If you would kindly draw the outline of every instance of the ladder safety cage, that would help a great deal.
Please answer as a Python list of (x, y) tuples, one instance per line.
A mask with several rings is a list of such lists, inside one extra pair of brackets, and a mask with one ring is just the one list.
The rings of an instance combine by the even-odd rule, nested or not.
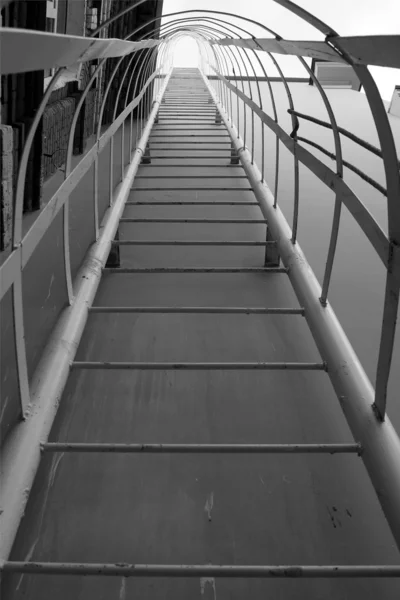
[[(298, 6), (286, 0), (274, 0), (323, 34), (326, 40), (309, 42), (286, 40), (260, 22), (217, 10), (187, 10), (148, 20), (122, 40), (93, 37), (146, 0), (139, 0), (105, 21), (87, 38), (8, 28), (1, 28), (2, 74), (57, 68), (32, 121), (20, 159), (14, 203), (12, 249), (0, 268), (1, 300), (11, 289), (21, 422), (13, 426), (2, 451), (0, 570), (5, 573), (177, 577), (329, 578), (400, 577), (398, 565), (166, 565), (11, 561), (9, 557), (42, 455), (65, 453), (174, 454), (357, 454), (363, 461), (394, 538), (400, 549), (400, 440), (386, 413), (386, 399), (393, 349), (400, 288), (400, 187), (399, 162), (385, 109), (367, 65), (400, 67), (400, 53), (393, 55), (393, 44), (400, 44), (400, 36), (343, 37)], [(69, 373), (82, 370), (188, 370), (322, 371), (330, 380), (355, 441), (350, 443), (278, 444), (206, 444), (120, 443), (51, 442), (47, 441)], [(309, 327), (322, 360), (316, 362), (88, 361), (76, 360), (76, 353), (89, 315), (98, 313), (163, 314), (281, 315), (303, 316)], [(253, 273), (261, 276), (288, 277), (300, 307), (224, 306), (92, 306), (103, 274), (212, 274)], [(327, 299), (339, 232), (342, 203), (346, 207), (378, 255), (386, 272), (385, 298), (376, 379), (373, 387)], [(23, 226), (23, 204), (28, 162), (34, 139), (52, 92), (71, 66), (99, 60), (77, 102), (68, 137), (63, 181), (26, 232)], [(28, 378), (24, 323), (23, 270), (59, 213), (63, 216), (64, 279), (69, 301), (50, 337), (31, 382)], [(259, 246), (266, 249), (264, 266), (118, 267), (106, 266), (111, 247), (142, 246)], [(379, 137), (380, 149), (339, 126), (327, 94), (304, 58), (311, 58), (350, 65), (364, 87)], [(324, 275), (321, 287), (298, 243), (300, 165), (306, 167), (335, 194), (334, 212)], [(218, 225), (238, 224), (249, 225), (249, 239), (188, 240), (118, 239), (118, 224), (172, 223)], [(92, 215), (95, 238), (73, 282), (69, 228), (69, 198), (90, 170), (94, 175)], [(279, 54), (296, 56), (319, 92), (327, 112), (327, 122), (296, 110), (290, 89), (279, 63)], [(80, 113), (92, 85), (110, 62), (114, 65), (101, 102), (95, 142), (73, 167), (73, 142)], [(123, 215), (129, 206), (186, 206), (259, 206), (261, 219), (237, 218), (133, 217)], [(387, 198), (388, 226), (387, 235), (344, 179), (343, 168), (348, 167)], [(385, 187), (343, 158), (342, 135), (382, 159), (386, 181)], [(279, 206), (279, 163), (282, 144), (294, 155), (293, 219), (290, 226)], [(327, 154), (336, 164), (332, 169), (306, 148), (316, 143), (298, 134), (302, 119), (332, 131), (335, 151)], [(274, 91), (260, 54), (269, 55), (284, 85), (291, 122), (290, 133), (279, 123)], [(191, 35), (199, 45), (200, 68), (174, 71), (172, 62), (174, 46), (184, 35)], [(209, 175), (181, 175), (185, 185), (176, 188), (175, 175), (153, 173), (153, 158), (163, 162), (156, 167), (173, 167), (182, 158), (193, 160), (184, 166), (212, 169)], [(152, 196), (130, 200), (131, 191), (223, 192), (220, 199), (196, 198), (193, 202), (170, 195), (161, 201)], [(109, 151), (108, 208), (102, 216), (99, 207), (99, 157), (106, 147)], [(275, 181), (273, 194), (265, 181), (266, 127), (275, 135)], [(120, 80), (111, 125), (102, 127), (105, 107), (118, 73)], [(273, 117), (264, 110), (257, 71), (261, 70), (269, 89)], [(122, 167), (115, 180), (114, 160), (117, 131), (120, 135)], [(262, 242), (251, 239), (251, 225), (267, 225), (267, 238)], [(261, 171), (255, 163), (255, 128), (261, 128)], [(215, 136), (187, 132), (187, 127), (197, 124), (216, 132)], [(232, 191), (252, 193), (248, 201), (233, 198)], [(264, 39), (251, 33), (254, 26), (267, 32)], [(219, 164), (220, 152), (231, 161)], [(162, 145), (173, 145), (167, 155)], [(29, 53), (15, 50), (29, 47)], [(225, 174), (213, 173), (219, 167)]]

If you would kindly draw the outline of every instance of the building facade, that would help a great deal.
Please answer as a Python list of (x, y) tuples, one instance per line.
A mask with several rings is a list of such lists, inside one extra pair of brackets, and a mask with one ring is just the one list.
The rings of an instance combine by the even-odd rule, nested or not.
[[(19, 162), (31, 121), (54, 72), (51, 70), (1, 76), (1, 100), (0, 179), (2, 183), (1, 192), (1, 232), (0, 250), (6, 250), (11, 243), (12, 208)], [(97, 61), (92, 61), (60, 81), (50, 98), (37, 133), (29, 161), (25, 190), (24, 207), (25, 212), (40, 210), (42, 203), (44, 182), (64, 166), (69, 131), (76, 105)], [(131, 3), (126, 0), (14, 0), (3, 7), (1, 13), (2, 26), (23, 28), (77, 36), (91, 36), (100, 23), (115, 15)], [(81, 110), (74, 138), (74, 154), (82, 154), (85, 150), (89, 140), (96, 130), (106, 81), (115, 65), (115, 61), (108, 61), (108, 65), (94, 82)], [(125, 37), (148, 20), (161, 15), (163, 2), (149, 0), (102, 30), (96, 37)], [(110, 122), (115, 104), (115, 95), (120, 81), (117, 76), (109, 96), (104, 115), (104, 123)], [(152, 24), (139, 33), (145, 33), (153, 28)], [(120, 67), (123, 73), (124, 62)]]

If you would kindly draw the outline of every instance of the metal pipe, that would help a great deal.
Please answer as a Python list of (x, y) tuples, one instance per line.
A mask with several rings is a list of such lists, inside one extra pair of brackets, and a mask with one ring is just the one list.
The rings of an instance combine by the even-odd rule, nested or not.
[(260, 246), (275, 245), (275, 242), (253, 241), (252, 240), (246, 241), (235, 241), (237, 240), (229, 241), (222, 241), (218, 240), (214, 241), (208, 240), (165, 240), (167, 241), (159, 240), (112, 240), (115, 245), (135, 246), (210, 246)]
[(71, 369), (84, 369), (96, 370), (100, 369), (109, 370), (212, 370), (262, 370), (267, 371), (286, 370), (308, 370), (327, 370), (325, 363), (300, 362), (293, 363), (289, 362), (188, 362), (113, 362), (91, 361), (74, 361), (71, 365)]
[(92, 306), (89, 310), (90, 313), (142, 313), (158, 314), (160, 313), (167, 314), (243, 314), (248, 315), (252, 314), (291, 315), (299, 315), (304, 316), (304, 309), (300, 308), (279, 308), (257, 307), (212, 307), (208, 306), (200, 307), (187, 307), (183, 306), (179, 307), (169, 307), (161, 306), (157, 307), (145, 306), (128, 307), (114, 306)]
[(197, 577), (274, 578), (355, 578), (400, 577), (400, 567), (396, 565), (385, 566), (377, 565), (358, 565), (354, 566), (340, 565), (319, 566), (287, 565), (266, 566), (262, 565), (170, 565), (150, 565), (119, 563), (56, 563), (7, 561), (0, 565), (0, 571), (11, 573), (22, 573), (40, 575), (77, 575), (139, 577)]
[(200, 219), (193, 218), (185, 219), (163, 218), (122, 218), (119, 223), (128, 223), (126, 222), (135, 223), (186, 223), (190, 224), (192, 223), (215, 224), (264, 224), (268, 222), (264, 219), (262, 220), (244, 219), (208, 219), (204, 218)]
[(333, 444), (182, 444), (159, 444), (139, 443), (135, 444), (127, 443), (84, 443), (53, 442), (41, 444), (41, 452), (74, 453), (127, 453), (132, 454), (136, 453), (143, 454), (230, 454), (337, 454), (350, 453), (361, 454), (362, 450), (361, 445), (352, 443), (348, 444), (343, 443)]
[(259, 206), (258, 202), (246, 201), (180, 201), (127, 201), (125, 206), (134, 206), (138, 205), (145, 206), (149, 205), (152, 206), (168, 206), (173, 205), (178, 206), (182, 205), (187, 206), (211, 206), (209, 205), (216, 206)]

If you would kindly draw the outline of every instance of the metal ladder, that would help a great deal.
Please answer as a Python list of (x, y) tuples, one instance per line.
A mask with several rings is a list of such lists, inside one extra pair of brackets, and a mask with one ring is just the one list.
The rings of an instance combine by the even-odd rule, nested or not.
[[(114, 578), (106, 578), (96, 588), (97, 592), (107, 589), (108, 597), (128, 598), (128, 577), (138, 578), (140, 586), (146, 577), (163, 577), (200, 579), (199, 597), (219, 598), (219, 582), (214, 579), (220, 577), (226, 593), (234, 593), (227, 579), (234, 578), (234, 585), (245, 593), (251, 588), (241, 588), (238, 578), (257, 581), (271, 579), (271, 588), (259, 587), (252, 590), (256, 594), (264, 594), (266, 589), (275, 590), (275, 594), (279, 593), (279, 579), (307, 578), (307, 580), (336, 580), (344, 578), (368, 578), (382, 576), (391, 577), (399, 574), (399, 567), (375, 566), (284, 564), (279, 565), (252, 564), (235, 556), (230, 564), (218, 564), (211, 551), (210, 564), (160, 564), (142, 564), (139, 557), (134, 563), (121, 563), (81, 562), (85, 542), (80, 538), (80, 547), (75, 548), (79, 555), (79, 562), (73, 559), (56, 562), (35, 559), (36, 542), (32, 547), (31, 555), (24, 560), (15, 557), (19, 546), (30, 543), (33, 534), (26, 531), (25, 525), (44, 500), (38, 496), (45, 491), (44, 507), (55, 481), (59, 482), (63, 463), (71, 458), (74, 462), (67, 470), (70, 475), (86, 461), (91, 461), (94, 477), (101, 477), (101, 463), (96, 458), (100, 452), (108, 473), (110, 473), (110, 461), (116, 461), (116, 476), (113, 481), (117, 484), (118, 476), (126, 477), (126, 460), (131, 460), (144, 478), (143, 467), (139, 467), (139, 461), (146, 461), (146, 469), (151, 467), (151, 459), (147, 457), (152, 454), (163, 455), (152, 460), (162, 460), (165, 468), (172, 478), (175, 468), (171, 462), (183, 460), (183, 469), (190, 469), (191, 455), (211, 455), (218, 465), (222, 455), (234, 455), (238, 457), (254, 456), (256, 466), (248, 466), (251, 472), (258, 467), (266, 455), (291, 455), (288, 460), (292, 459), (302, 473), (298, 455), (328, 455), (325, 460), (329, 460), (329, 455), (346, 454), (360, 455), (362, 448), (358, 442), (303, 443), (297, 439), (292, 443), (235, 442), (198, 441), (164, 443), (163, 439), (135, 440), (135, 435), (123, 442), (111, 439), (95, 441), (91, 440), (72, 440), (68, 435), (71, 429), (67, 419), (74, 416), (67, 405), (74, 402), (74, 393), (86, 395), (91, 388), (85, 373), (92, 371), (99, 372), (99, 379), (92, 390), (100, 392), (103, 377), (105, 388), (109, 389), (109, 377), (116, 376), (115, 398), (103, 398), (100, 408), (96, 408), (96, 397), (88, 401), (93, 410), (108, 413), (110, 421), (115, 421), (115, 428), (126, 432), (123, 423), (125, 416), (119, 412), (119, 393), (130, 395), (122, 378), (118, 378), (118, 372), (136, 372), (133, 396), (143, 396), (145, 402), (156, 396), (160, 399), (160, 394), (168, 395), (168, 391), (160, 390), (163, 385), (173, 387), (177, 384), (176, 376), (168, 373), (174, 373), (202, 371), (224, 373), (233, 371), (237, 387), (241, 388), (241, 373), (248, 372), (257, 380), (256, 389), (261, 382), (259, 373), (268, 371), (274, 374), (283, 372), (282, 378), (289, 371), (297, 373), (300, 386), (304, 372), (317, 371), (323, 376), (329, 366), (323, 360), (296, 361), (278, 361), (244, 360), (225, 361), (223, 356), (217, 361), (176, 360), (164, 361), (154, 360), (132, 361), (88, 360), (83, 357), (96, 347), (96, 336), (91, 340), (95, 326), (100, 334), (112, 335), (113, 328), (105, 329), (114, 315), (133, 315), (134, 320), (142, 315), (152, 315), (156, 322), (161, 323), (160, 336), (170, 335), (175, 327), (161, 324), (162, 315), (220, 315), (219, 321), (213, 321), (215, 327), (223, 327), (223, 319), (229, 320), (229, 328), (233, 329), (240, 319), (251, 319), (260, 315), (278, 319), (295, 316), (304, 316), (305, 310), (300, 306), (266, 306), (261, 303), (254, 305), (226, 305), (230, 288), (233, 292), (239, 289), (244, 298), (248, 289), (229, 283), (228, 290), (219, 304), (207, 305), (202, 302), (201, 294), (204, 277), (215, 277), (220, 286), (223, 276), (254, 278), (258, 286), (260, 280), (269, 282), (265, 288), (270, 295), (280, 297), (279, 287), (283, 284), (277, 278), (286, 278), (287, 269), (281, 266), (275, 243), (266, 231), (266, 218), (256, 218), (247, 214), (253, 214), (259, 204), (252, 195), (252, 188), (238, 160), (238, 155), (200, 74), (196, 69), (175, 69), (171, 77), (138, 174), (135, 179), (135, 184), (120, 223), (120, 236), (113, 243), (122, 249), (122, 266), (104, 268), (103, 284), (95, 303), (90, 309), (91, 319), (96, 320), (96, 326), (89, 323), (76, 360), (72, 364), (71, 378), (77, 378), (79, 384), (69, 382), (49, 441), (42, 444), (43, 457), (41, 471), (28, 507), (27, 517), (21, 527), (13, 557), (3, 568), (5, 573), (14, 573), (16, 578), (16, 598), (24, 575), (34, 574), (28, 588), (34, 599), (43, 591), (38, 574), (50, 576), (73, 575), (118, 575), (117, 583), (108, 583)], [(153, 256), (150, 251), (147, 257), (140, 248), (154, 250), (162, 258), (161, 248), (177, 247), (186, 249), (179, 256), (190, 257), (191, 248), (199, 248), (208, 258), (207, 263), (194, 266), (162, 266), (146, 264)], [(248, 259), (243, 258), (242, 263), (231, 266), (213, 266), (207, 249), (214, 248), (214, 255), (223, 256), (225, 250), (236, 248), (238, 253), (252, 248), (256, 252), (261, 247), (263, 251), (261, 265), (254, 262), (255, 254), (250, 254)], [(208, 522), (209, 529), (207, 544), (212, 547), (213, 535), (212, 531), (214, 515), (218, 510), (218, 494), (210, 490), (205, 499), (203, 516)], [(181, 297), (197, 295), (199, 300), (198, 304), (167, 305), (157, 303), (157, 297), (172, 296), (174, 290)], [(91, 506), (96, 512), (96, 497), (92, 494), (90, 484), (80, 492), (87, 494), (88, 498), (77, 498), (88, 512), (86, 518), (90, 521)], [(136, 285), (136, 295), (151, 300), (140, 305), (118, 304), (115, 290), (127, 299), (132, 297)], [(252, 419), (265, 421), (269, 411), (280, 412), (273, 404), (285, 398), (268, 398), (269, 408), (263, 413), (252, 412)], [(230, 226), (239, 233), (239, 239), (214, 239), (210, 231), (227, 231)], [(200, 277), (200, 284), (194, 284), (194, 290), (179, 290), (179, 276), (193, 278)], [(214, 468), (210, 458), (199, 457), (200, 472), (207, 478), (207, 472)], [(203, 392), (208, 397), (213, 386), (218, 390), (218, 374), (206, 382)], [(95, 597), (90, 587), (76, 583), (75, 594), (86, 594), (87, 598)], [(139, 405), (132, 396), (132, 413), (125, 417), (130, 421), (135, 414), (140, 421), (141, 399)], [(156, 239), (138, 235), (149, 226), (162, 236)], [(294, 598), (299, 585), (291, 580), (286, 589), (287, 597)], [(170, 239), (165, 234), (168, 227), (178, 230), (183, 233), (179, 239)], [(141, 380), (140, 372), (161, 372), (149, 386), (145, 374)], [(192, 226), (204, 233), (202, 238), (194, 239), (190, 236)], [(333, 523), (339, 523), (340, 519), (334, 506), (329, 517)], [(185, 384), (195, 390), (203, 386), (198, 375), (194, 384)], [(266, 483), (261, 473), (259, 483), (260, 493), (265, 493)], [(146, 597), (152, 598), (152, 587), (139, 588)], [(189, 591), (183, 585), (174, 597), (184, 597)], [(275, 336), (279, 338), (281, 326), (276, 319), (271, 329), (276, 329)], [(167, 354), (172, 351), (174, 339), (170, 337), (170, 350), (166, 340), (163, 347)], [(116, 522), (117, 516), (111, 517), (102, 513), (98, 515), (99, 519), (111, 519), (111, 525)], [(139, 253), (139, 261), (132, 266), (124, 266), (130, 262), (135, 253)], [(49, 508), (55, 518), (61, 516), (62, 510), (57, 514), (57, 506), (53, 504)], [(224, 463), (229, 477), (233, 477), (235, 468)], [(153, 217), (155, 209), (173, 216)], [(165, 582), (166, 597), (173, 593), (170, 584)], [(243, 397), (243, 403), (249, 405), (251, 413), (252, 399)], [(80, 428), (80, 432), (95, 431), (88, 422), (86, 429)], [(43, 480), (46, 468), (50, 473), (50, 479), (47, 483)], [(194, 332), (203, 325), (193, 324), (190, 331), (195, 337)], [(192, 208), (196, 215), (208, 214), (212, 216), (186, 216)], [(228, 336), (228, 342), (221, 342), (221, 348), (225, 350), (232, 336)], [(173, 290), (165, 278), (174, 277)], [(125, 293), (120, 282), (124, 277), (127, 282)], [(53, 527), (53, 542), (57, 535), (57, 523)], [(148, 283), (150, 277), (158, 277), (156, 284)], [(232, 429), (227, 415), (227, 436)], [(207, 435), (213, 438), (212, 419), (210, 415), (211, 430)], [(174, 507), (169, 505), (165, 509), (168, 520), (168, 509), (173, 512)], [(175, 525), (179, 524), (179, 514), (173, 517)], [(246, 216), (237, 216), (237, 210), (246, 212)], [(304, 386), (308, 389), (310, 379), (304, 379)], [(98, 434), (101, 435), (101, 418), (98, 422)], [(181, 408), (185, 414), (184, 402), (174, 408)], [(162, 434), (162, 422), (155, 429)], [(191, 438), (190, 431), (183, 434), (183, 438)], [(110, 548), (118, 547), (115, 542), (110, 540)], [(309, 587), (302, 597), (306, 597), (313, 588)], [(243, 412), (242, 417), (247, 427), (249, 423)], [(131, 276), (136, 279), (133, 285), (128, 280)], [(229, 398), (222, 401), (225, 406), (229, 405)], [(212, 333), (212, 328), (205, 326), (206, 332)], [(183, 514), (184, 522), (192, 517)], [(171, 540), (171, 555), (174, 548), (174, 540)], [(258, 231), (256, 236), (252, 235), (253, 227)], [(42, 542), (42, 555), (47, 552)], [(254, 423), (258, 435), (261, 428)], [(157, 531), (150, 534), (157, 540)], [(254, 325), (249, 327), (250, 332), (255, 332)], [(272, 379), (271, 391), (277, 380)], [(206, 400), (206, 410), (212, 410)], [(152, 431), (152, 425), (148, 423), (146, 428)], [(107, 298), (111, 300), (108, 305), (103, 301)], [(288, 524), (289, 529), (296, 528), (293, 524)], [(115, 560), (126, 560), (118, 555)], [(116, 331), (121, 329), (114, 321)], [(82, 392), (77, 391), (80, 384), (83, 388)], [(258, 239), (260, 230), (264, 238)], [(182, 418), (177, 411), (176, 420)], [(154, 502), (158, 499), (154, 489)], [(58, 502), (62, 503), (62, 497), (58, 495)], [(110, 341), (110, 346), (115, 349), (115, 344)], [(293, 544), (300, 544), (299, 540), (295, 539)], [(250, 340), (243, 340), (244, 347)], [(330, 588), (331, 593), (340, 589)], [(182, 459), (169, 455), (181, 455)], [(127, 337), (122, 343), (130, 339), (127, 331)], [(143, 332), (138, 337), (143, 341)], [(22, 541), (25, 534), (28, 541)], [(75, 545), (71, 541), (69, 549)], [(125, 455), (138, 455), (137, 458)], [(46, 530), (50, 536), (51, 528)], [(203, 293), (208, 295), (204, 286)], [(76, 487), (71, 483), (72, 488), (76, 491)], [(123, 455), (122, 461), (117, 455)], [(188, 199), (189, 194), (195, 199)], [(181, 330), (176, 334), (183, 335)], [(149, 549), (144, 542), (148, 554)], [(143, 515), (145, 521), (149, 518)], [(268, 581), (261, 584), (268, 585)], [(182, 559), (182, 550), (179, 555)]]

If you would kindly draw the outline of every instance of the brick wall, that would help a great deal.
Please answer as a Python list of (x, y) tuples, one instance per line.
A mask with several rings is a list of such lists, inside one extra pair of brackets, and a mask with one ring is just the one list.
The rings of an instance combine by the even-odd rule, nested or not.
[(70, 97), (66, 97), (55, 102), (47, 106), (43, 115), (42, 141), (43, 145), (42, 168), (44, 181), (59, 169), (65, 163), (68, 140), (68, 136), (75, 109), (75, 98)]

